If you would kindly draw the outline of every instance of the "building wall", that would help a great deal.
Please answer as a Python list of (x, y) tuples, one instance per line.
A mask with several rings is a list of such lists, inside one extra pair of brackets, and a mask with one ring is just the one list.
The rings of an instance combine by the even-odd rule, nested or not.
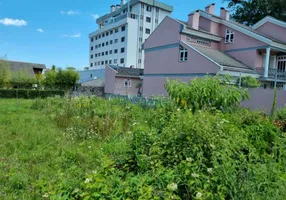
[(107, 66), (106, 65), (105, 78), (105, 85), (104, 92), (110, 94), (114, 94), (115, 88), (115, 77), (117, 73), (115, 70)]
[(105, 76), (105, 69), (92, 69), (90, 70), (85, 70), (77, 71), (79, 74), (80, 78), (78, 82), (79, 83), (87, 82), (92, 80), (96, 78), (104, 78)]
[(259, 62), (258, 57), (259, 56), (256, 49), (252, 50), (238, 51), (229, 52), (225, 52), (229, 55), (245, 64), (250, 67), (254, 69), (254, 68), (258, 67), (262, 67), (263, 66), (259, 66)]
[(126, 66), (124, 67), (130, 67), (132, 64), (135, 68), (136, 67), (137, 59), (137, 52), (139, 48), (137, 41), (138, 41), (138, 24), (137, 20), (131, 20), (128, 25), (126, 49), (125, 48), (127, 57), (125, 58), (126, 62)]
[(127, 78), (128, 79), (127, 77), (116, 77), (115, 80), (115, 89), (113, 94), (126, 95), (136, 96), (138, 93), (138, 88), (135, 87), (140, 83), (142, 83), (142, 80), (138, 78), (129, 78), (131, 80), (131, 87), (124, 87), (124, 82)]
[(286, 28), (284, 28), (275, 24), (268, 22), (267, 22), (258, 28), (256, 30), (268, 36), (275, 38), (284, 42), (286, 42)]
[[(219, 49), (220, 45), (220, 43), (212, 41), (210, 41), (206, 39), (201, 39), (197, 37), (197, 38), (193, 36), (188, 36), (184, 34), (181, 35), (181, 40), (187, 42), (185, 43), (195, 44), (199, 46), (205, 47), (209, 47), (213, 49)], [(197, 43), (196, 41), (197, 39), (206, 41), (210, 42), (210, 46), (202, 45)]]

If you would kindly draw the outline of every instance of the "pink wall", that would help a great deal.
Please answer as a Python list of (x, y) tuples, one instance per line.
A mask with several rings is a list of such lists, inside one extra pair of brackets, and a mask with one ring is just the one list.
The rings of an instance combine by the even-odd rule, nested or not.
[(227, 54), (242, 62), (252, 68), (255, 68), (256, 67), (257, 51), (258, 50), (249, 50), (245, 51), (241, 51), (229, 52)]
[[(218, 49), (220, 45), (219, 43), (211, 41), (209, 42), (211, 43), (210, 46), (203, 45), (196, 43), (196, 39), (200, 39), (199, 38), (196, 38), (192, 36), (188, 36), (184, 34), (181, 35), (181, 40), (186, 42), (187, 43), (194, 44), (204, 47), (210, 47), (214, 49)], [(190, 40), (192, 41), (187, 41), (187, 37), (192, 39)], [(209, 41), (206, 39), (202, 39), (200, 40), (204, 40)]]
[(152, 33), (145, 42), (144, 44), (144, 48), (150, 48), (167, 45), (170, 44), (178, 43), (180, 40), (180, 32), (181, 24), (167, 16)]
[(220, 70), (219, 66), (218, 66), (206, 58), (189, 47), (182, 44), (184, 46), (188, 49), (188, 60), (185, 62), (179, 62), (179, 45), (176, 47), (158, 50), (157, 51), (145, 52), (145, 65), (144, 74), (167, 74), (190, 73), (216, 73)]
[(219, 24), (201, 16), (200, 18), (199, 27), (200, 27), (205, 30), (208, 31), (213, 34), (219, 35), (220, 33), (220, 24)]
[(116, 72), (115, 70), (111, 68), (106, 66), (105, 75), (105, 85), (104, 92), (109, 94), (113, 94), (114, 93), (115, 85), (115, 78)]
[(256, 29), (258, 31), (268, 36), (275, 38), (284, 42), (286, 42), (286, 28), (284, 28), (275, 24), (268, 22), (265, 23), (265, 24)]
[(229, 50), (247, 48), (254, 47), (258, 47), (268, 45), (258, 40), (246, 35), (245, 34), (227, 27), (223, 25), (221, 25), (220, 34), (222, 37), (226, 37), (225, 36), (226, 29), (229, 29), (233, 31), (234, 33), (234, 42), (230, 44), (225, 44), (224, 40), (223, 42), (222, 40), (221, 46), (221, 50), (225, 51)]
[[(136, 96), (138, 92), (138, 88), (136, 88), (137, 84), (140, 83), (142, 84), (142, 80), (138, 78), (130, 78), (131, 82), (131, 87), (124, 87), (124, 80), (128, 78), (120, 77), (116, 77), (115, 80), (115, 85), (114, 94), (127, 95)], [(142, 93), (142, 89), (141, 87), (141, 91)]]

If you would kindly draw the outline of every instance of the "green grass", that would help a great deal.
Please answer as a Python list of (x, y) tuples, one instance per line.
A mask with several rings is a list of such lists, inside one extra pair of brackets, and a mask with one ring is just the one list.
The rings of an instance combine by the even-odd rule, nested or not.
[(66, 140), (62, 131), (50, 117), (40, 111), (30, 109), (33, 102), (32, 100), (6, 100), (0, 99), (0, 199), (38, 199), (43, 196), (45, 190), (50, 192), (61, 189), (67, 191), (78, 187), (80, 183), (84, 180), (85, 174), (93, 170), (96, 166), (100, 164), (101, 151), (100, 144), (96, 141), (91, 140), (79, 142), (73, 142)]

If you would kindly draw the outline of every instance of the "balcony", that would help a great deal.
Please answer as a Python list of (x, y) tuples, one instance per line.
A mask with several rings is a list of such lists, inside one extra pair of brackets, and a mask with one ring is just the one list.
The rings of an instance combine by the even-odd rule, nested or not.
[(101, 25), (102, 27), (101, 28), (108, 25), (113, 24), (124, 19), (129, 18), (134, 19), (138, 19), (138, 15), (131, 13), (126, 13), (122, 14), (109, 20), (107, 20), (102, 24)]
[(276, 72), (277, 74), (277, 80), (281, 80), (286, 81), (286, 70), (281, 70), (273, 68), (269, 68), (268, 71), (268, 77), (264, 77), (264, 72), (265, 72), (264, 68), (256, 68), (256, 72), (261, 75), (262, 78), (267, 79), (271, 79), (275, 80), (276, 78)]

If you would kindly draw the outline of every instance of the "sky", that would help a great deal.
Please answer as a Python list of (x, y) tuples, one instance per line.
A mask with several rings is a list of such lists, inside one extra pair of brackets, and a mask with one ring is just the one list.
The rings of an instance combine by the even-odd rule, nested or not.
[[(0, 59), (5, 57), (9, 60), (38, 63), (45, 64), (48, 68), (52, 65), (63, 68), (70, 66), (81, 69), (89, 65), (89, 41), (88, 34), (97, 30), (96, 18), (109, 12), (111, 5), (120, 3), (120, 0), (0, 0)], [(216, 3), (216, 12), (218, 15), (220, 7), (227, 6), (222, 4), (222, 0), (159, 0), (162, 2), (173, 6), (174, 10), (171, 16), (186, 21), (188, 14), (192, 11), (199, 9), (203, 9), (208, 5), (212, 3)]]

